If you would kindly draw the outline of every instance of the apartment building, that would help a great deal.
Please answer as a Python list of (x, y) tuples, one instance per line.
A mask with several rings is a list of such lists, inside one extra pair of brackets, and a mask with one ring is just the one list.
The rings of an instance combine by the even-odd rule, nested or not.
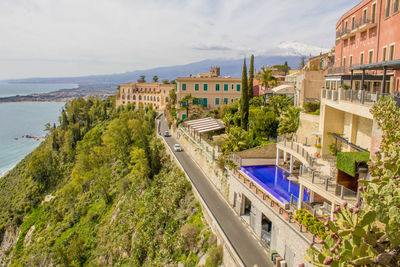
[[(241, 98), (241, 78), (220, 77), (220, 67), (212, 67), (208, 74), (198, 74), (197, 76), (181, 77), (176, 79), (177, 85), (177, 107), (180, 108), (179, 101), (186, 96), (190, 95), (195, 98), (193, 101), (201, 106), (205, 109), (213, 109), (225, 104), (233, 103), (235, 99)], [(186, 114), (182, 112), (178, 115), (180, 119), (186, 119)]]
[(120, 85), (119, 96), (116, 100), (116, 106), (125, 105), (129, 103), (135, 103), (135, 106), (138, 108), (140, 103), (144, 105), (152, 104), (153, 108), (159, 110), (164, 109), (168, 101), (169, 92), (175, 88), (175, 84), (149, 83), (128, 83)]
[(348, 84), (352, 89), (363, 90), (370, 92), (392, 93), (400, 91), (400, 72), (399, 68), (400, 58), (400, 11), (399, 0), (364, 0), (343, 15), (336, 24), (335, 66), (329, 70), (329, 75), (326, 79), (326, 85), (327, 89), (337, 89), (344, 83)]
[(294, 102), (296, 106), (302, 106), (305, 102), (312, 101), (316, 101), (320, 100), (321, 96), (321, 90), (325, 85), (325, 76), (328, 72), (327, 73), (328, 68), (332, 66), (334, 62), (334, 54), (331, 50), (331, 52), (323, 54), (310, 58), (307, 62), (303, 69), (300, 70), (296, 73), (289, 75), (288, 79), (296, 84), (295, 88), (296, 90)]

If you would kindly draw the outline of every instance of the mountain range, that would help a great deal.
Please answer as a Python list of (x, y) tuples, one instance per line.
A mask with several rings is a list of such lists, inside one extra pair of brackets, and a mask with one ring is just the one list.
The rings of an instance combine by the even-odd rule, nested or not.
[[(148, 81), (152, 80), (153, 76), (157, 75), (160, 81), (167, 79), (172, 80), (178, 77), (185, 77), (191, 75), (195, 75), (199, 73), (208, 73), (211, 66), (219, 66), (221, 69), (221, 76), (241, 77), (243, 63), (243, 59), (209, 59), (205, 60), (183, 65), (179, 65), (155, 68), (143, 70), (137, 70), (129, 72), (103, 75), (95, 75), (75, 77), (36, 78), (20, 79), (6, 80), (6, 82), (13, 83), (75, 83), (80, 85), (101, 84), (107, 85), (114, 84), (118, 84), (130, 82), (135, 82), (141, 75), (145, 75)], [(296, 55), (289, 55), (285, 56), (255, 56), (255, 70), (259, 69), (263, 66), (267, 66), (280, 65), (287, 61), (289, 66), (293, 69), (299, 67), (300, 56)], [(247, 67), (249, 63), (247, 59)]]

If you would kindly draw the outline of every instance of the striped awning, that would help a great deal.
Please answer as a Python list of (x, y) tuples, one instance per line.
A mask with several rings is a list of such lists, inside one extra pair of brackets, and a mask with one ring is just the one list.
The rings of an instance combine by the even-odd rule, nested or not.
[(213, 131), (224, 129), (225, 127), (224, 123), (221, 120), (212, 118), (211, 117), (207, 117), (207, 118), (198, 119), (189, 121), (184, 121), (183, 126), (187, 127), (199, 133), (203, 133)]

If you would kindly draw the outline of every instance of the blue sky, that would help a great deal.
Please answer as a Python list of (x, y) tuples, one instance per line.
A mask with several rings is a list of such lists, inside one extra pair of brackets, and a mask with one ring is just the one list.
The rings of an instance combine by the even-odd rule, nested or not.
[(155, 67), (182, 64), (210, 58), (235, 58), (252, 53), (256, 55), (315, 53), (331, 48), (334, 44), (335, 24), (342, 14), (360, 1), (357, 0), (218, 0), (57, 0), (0, 0), (0, 79), (32, 77), (72, 76), (81, 75), (115, 73)]

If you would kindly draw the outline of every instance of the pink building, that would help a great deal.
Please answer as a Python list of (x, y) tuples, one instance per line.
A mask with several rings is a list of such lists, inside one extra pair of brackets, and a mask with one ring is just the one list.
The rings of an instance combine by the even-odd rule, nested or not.
[(363, 89), (368, 92), (393, 93), (400, 92), (400, 0), (363, 0), (340, 18), (336, 25), (335, 67), (329, 70), (329, 75), (326, 80), (326, 85), (327, 89), (337, 89), (344, 83), (348, 84), (351, 88), (356, 90)]

